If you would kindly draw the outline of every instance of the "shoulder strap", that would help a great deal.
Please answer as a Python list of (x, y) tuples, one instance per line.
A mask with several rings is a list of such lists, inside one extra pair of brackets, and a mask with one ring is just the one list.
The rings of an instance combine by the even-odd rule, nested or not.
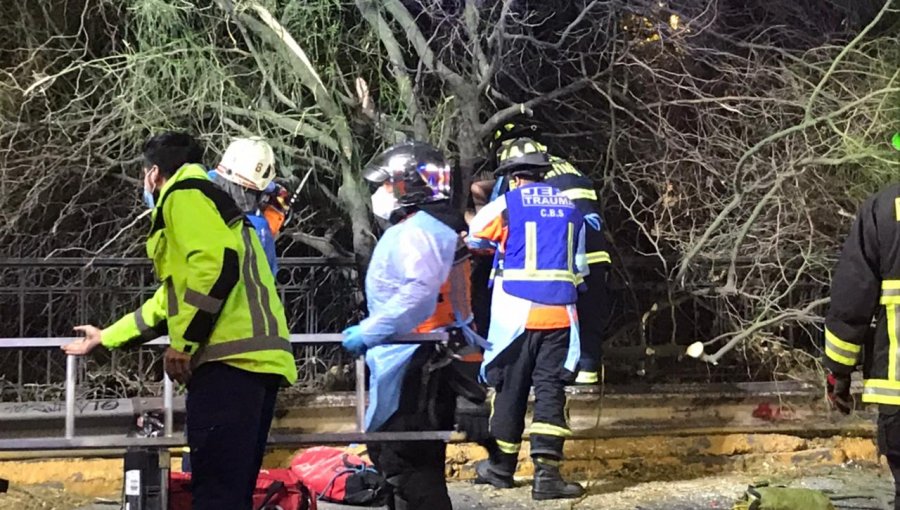
[(174, 183), (167, 191), (160, 202), (157, 206), (158, 210), (151, 229), (150, 235), (161, 229), (165, 228), (165, 223), (163, 209), (165, 202), (173, 193), (183, 190), (197, 190), (213, 202), (219, 214), (227, 225), (231, 225), (237, 220), (243, 220), (243, 214), (229, 195), (223, 190), (210, 181), (204, 179), (190, 178)]

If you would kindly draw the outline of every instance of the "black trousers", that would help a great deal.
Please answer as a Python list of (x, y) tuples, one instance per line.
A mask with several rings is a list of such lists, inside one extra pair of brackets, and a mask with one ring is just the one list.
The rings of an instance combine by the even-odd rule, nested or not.
[(493, 261), (493, 255), (473, 255), (472, 259), (471, 288), (471, 298), (472, 308), (476, 329), (480, 336), (487, 339), (490, 322), (492, 295), (492, 289), (488, 287)]
[[(384, 476), (394, 491), (394, 507), (398, 510), (452, 510), (452, 505), (447, 489), (445, 473), (446, 453), (446, 443), (442, 441), (403, 441), (397, 442), (368, 443), (367, 448), (375, 468)], [(423, 345), (416, 351), (403, 380), (398, 410), (378, 431), (410, 431), (453, 430), (456, 396), (446, 383), (446, 374), (443, 369), (433, 372), (429, 372), (428, 363), (437, 354), (433, 346)]]
[(883, 405), (879, 406), (878, 427), (878, 444), (879, 452), (887, 457), (889, 467), (893, 476), (895, 489), (894, 510), (900, 510), (900, 407)]
[[(611, 295), (608, 288), (608, 280), (610, 268), (610, 262), (596, 262), (590, 264), (590, 273), (585, 280), (587, 287), (586, 292), (580, 293), (577, 304), (579, 319), (581, 354), (578, 370), (588, 372), (598, 372), (602, 358), (602, 343), (608, 326), (612, 311)], [(586, 251), (588, 255), (603, 252), (609, 253), (610, 246), (602, 232), (596, 231), (586, 225)]]
[(569, 328), (546, 330), (527, 330), (508, 347), (488, 368), (486, 375), (489, 383), (495, 390), (490, 425), (491, 432), (501, 452), (511, 454), (517, 449), (524, 431), (529, 392), (533, 385), (535, 398), (531, 431), (531, 455), (562, 460), (564, 438), (571, 434), (567, 424), (565, 386), (572, 380), (573, 374), (564, 368), (570, 339)]
[(218, 362), (201, 364), (194, 372), (188, 385), (187, 413), (188, 443), (191, 450), (193, 510), (252, 510), (252, 495), (265, 450), (266, 442), (274, 412), (277, 391), (282, 377), (272, 374), (259, 374), (243, 370)]
[(579, 295), (577, 305), (579, 324), (581, 355), (579, 362), (579, 371), (598, 372), (602, 359), (602, 344), (611, 315), (611, 295), (608, 289), (608, 273), (610, 268), (608, 263), (590, 265), (590, 274), (584, 279), (588, 289)]

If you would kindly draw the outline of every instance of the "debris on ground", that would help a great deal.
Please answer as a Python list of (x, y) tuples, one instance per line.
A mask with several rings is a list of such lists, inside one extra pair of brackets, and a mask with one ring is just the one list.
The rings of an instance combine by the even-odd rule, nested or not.
[[(585, 481), (589, 493), (585, 498), (578, 500), (540, 502), (540, 510), (557, 510), (601, 508), (605, 510), (702, 510), (713, 509), (730, 510), (750, 486), (757, 486), (765, 483), (818, 490), (829, 496), (837, 510), (892, 510), (893, 484), (889, 472), (873, 467), (852, 466), (817, 468), (775, 475), (737, 473), (703, 476), (686, 480), (641, 482), (622, 479)], [(66, 493), (61, 489), (53, 486), (11, 486), (8, 494), (0, 494), (0, 510), (112, 510), (120, 507), (115, 503), (111, 504)], [(530, 494), (530, 480), (520, 479), (514, 489), (500, 490), (467, 482), (456, 482), (449, 484), (455, 510), (481, 510), (485, 509), (518, 510), (536, 508)], [(358, 508), (319, 502), (320, 510), (346, 510)]]

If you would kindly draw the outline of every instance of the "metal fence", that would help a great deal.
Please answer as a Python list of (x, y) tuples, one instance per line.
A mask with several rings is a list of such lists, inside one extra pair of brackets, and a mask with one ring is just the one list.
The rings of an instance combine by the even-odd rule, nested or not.
[[(0, 259), (0, 337), (51, 337), (74, 336), (73, 327), (79, 324), (106, 325), (150, 297), (156, 287), (150, 262), (145, 259)], [(358, 317), (359, 292), (356, 269), (350, 260), (329, 260), (317, 258), (286, 258), (279, 261), (278, 286), (291, 331), (295, 333), (339, 332)], [(159, 348), (93, 355), (80, 375), (85, 398), (115, 398), (159, 394), (162, 377)], [(17, 350), (0, 350), (0, 400), (34, 401), (61, 400), (65, 371), (65, 356), (58, 349), (21, 349)], [(297, 387), (302, 390), (349, 390), (353, 388), (353, 360), (345, 356), (339, 346), (329, 345), (295, 346), (295, 351), (300, 377)]]
[[(714, 368), (698, 362), (677, 360), (684, 347), (694, 341), (711, 339), (735, 326), (727, 318), (736, 315), (753, 316), (759, 304), (739, 296), (727, 298), (674, 289), (650, 259), (630, 259), (618, 265), (612, 281), (612, 319), (604, 349), (608, 378), (612, 382), (702, 382), (771, 380), (773, 370), (743, 356), (732, 356)], [(0, 259), (0, 337), (52, 337), (71, 336), (74, 325), (89, 323), (103, 325), (136, 308), (156, 287), (149, 260), (143, 259), (64, 259)], [(356, 268), (351, 260), (332, 260), (320, 258), (281, 258), (278, 285), (292, 333), (335, 333), (359, 319), (361, 295)], [(162, 375), (159, 349), (138, 349), (133, 351), (98, 354), (81, 364), (82, 398), (117, 398), (160, 394)], [(57, 401), (62, 399), (66, 357), (57, 349), (0, 349), (0, 401)], [(353, 360), (343, 354), (339, 346), (295, 346), (300, 379), (296, 391), (352, 390), (354, 386)], [(788, 324), (777, 332), (790, 346), (814, 351), (819, 333), (813, 328)], [(796, 285), (785, 301), (800, 306), (822, 295), (822, 285), (810, 282)]]

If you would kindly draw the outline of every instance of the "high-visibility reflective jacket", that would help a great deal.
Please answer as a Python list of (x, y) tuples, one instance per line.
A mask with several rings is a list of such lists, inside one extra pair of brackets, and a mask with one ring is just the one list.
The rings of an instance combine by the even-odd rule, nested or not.
[[(544, 176), (544, 183), (557, 188), (572, 201), (584, 216), (600, 213), (598, 198), (592, 180), (585, 175), (565, 159), (550, 155), (552, 169)], [(601, 232), (595, 231), (586, 225), (586, 238), (587, 260), (588, 264), (611, 264), (608, 242)]]
[[(834, 273), (831, 288), (831, 302), (825, 325), (825, 366), (837, 374), (850, 374), (863, 357), (864, 402), (900, 406), (900, 344), (898, 340), (898, 326), (900, 322), (900, 184), (895, 184), (872, 196), (861, 206), (844, 246)], [(871, 329), (874, 317), (874, 336)]]
[(198, 165), (185, 165), (174, 174), (162, 189), (151, 217), (152, 225), (147, 244), (147, 253), (162, 284), (147, 302), (103, 331), (102, 344), (110, 349), (145, 342), (162, 335), (169, 334), (172, 349), (191, 354), (194, 367), (209, 361), (220, 361), (247, 371), (282, 375), (289, 384), (295, 382), (297, 377), (283, 306), (276, 292), (274, 278), (269, 268), (264, 251), (252, 227), (228, 195), (209, 180), (204, 169)]

